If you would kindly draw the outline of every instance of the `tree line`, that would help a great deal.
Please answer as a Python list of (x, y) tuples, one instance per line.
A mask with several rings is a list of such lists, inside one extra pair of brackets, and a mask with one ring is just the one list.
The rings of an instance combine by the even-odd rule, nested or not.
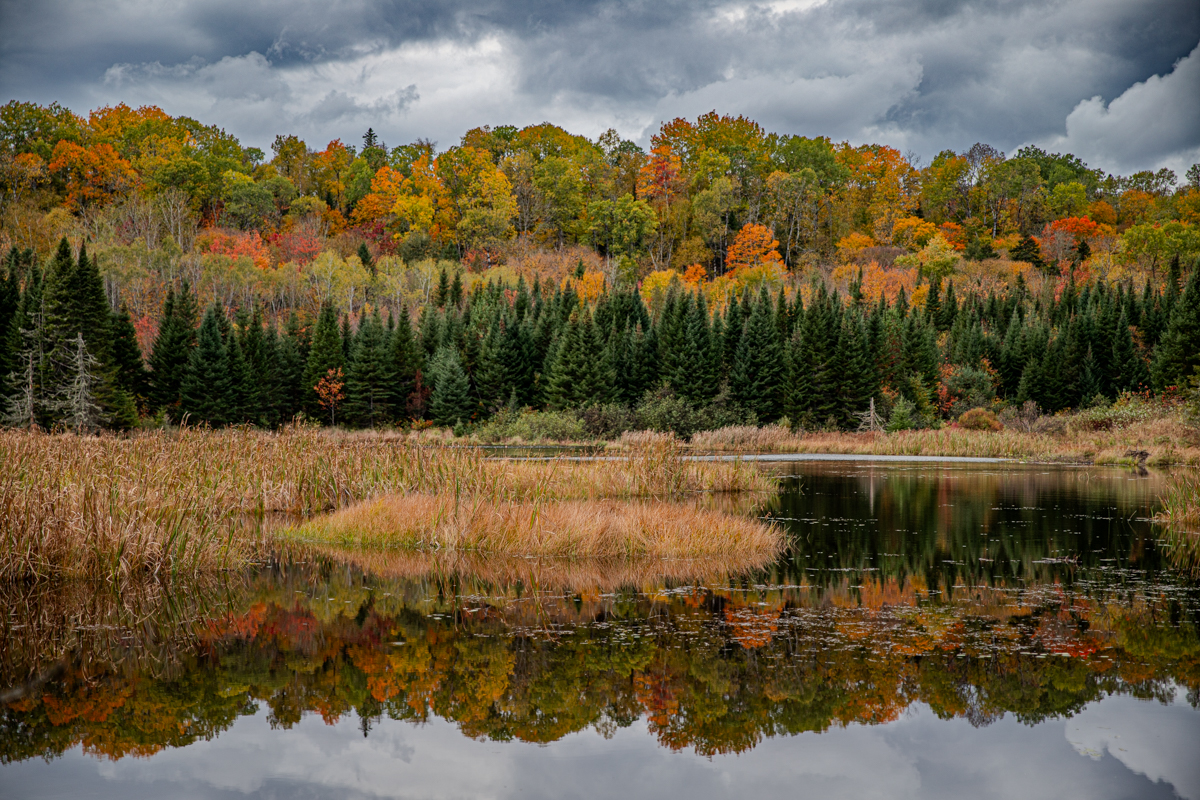
[(633, 289), (607, 289), (591, 300), (582, 298), (573, 284), (479, 283), (467, 293), (459, 276), (442, 272), (429, 302), (418, 313), (370, 311), (353, 320), (326, 303), (310, 325), (293, 312), (285, 320), (267, 320), (260, 308), (201, 307), (186, 281), (168, 291), (152, 346), (143, 359), (129, 314), (110, 309), (96, 265), (83, 245), (76, 258), (65, 238), (49, 262), (41, 265), (30, 251), (10, 250), (0, 285), (0, 390), (6, 425), (27, 427), (129, 428), (141, 417), (222, 425), (278, 426), (300, 415), (334, 424), (373, 427), (424, 420), (440, 426), (472, 425), (507, 409), (592, 410), (603, 417), (653, 408), (658, 414), (651, 426), (678, 429), (786, 420), (806, 428), (854, 429), (875, 409), (894, 427), (920, 427), (976, 407), (1032, 400), (1048, 412), (1078, 407), (1134, 391), (1168, 392), (1186, 384), (1200, 365), (1200, 268), (1171, 263), (1164, 290), (1092, 282), (1034, 294), (1019, 280), (1002, 293), (963, 293), (953, 281), (932, 281), (920, 307), (911, 305), (902, 289), (895, 302), (866, 300), (856, 280), (845, 297), (816, 280), (801, 291), (746, 291), (729, 297), (722, 310), (709, 309), (705, 294), (674, 281), (654, 313)]

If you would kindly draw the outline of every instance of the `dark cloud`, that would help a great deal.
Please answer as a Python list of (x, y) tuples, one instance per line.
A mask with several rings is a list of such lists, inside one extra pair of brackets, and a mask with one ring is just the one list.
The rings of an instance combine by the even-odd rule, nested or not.
[(113, 101), (158, 102), (170, 111), (210, 119), (259, 144), (283, 127), (318, 138), (350, 135), (337, 127), (369, 120), (392, 140), (429, 136), (448, 143), (473, 124), (554, 121), (592, 136), (612, 124), (644, 140), (663, 118), (718, 110), (751, 115), (771, 129), (890, 143), (926, 155), (986, 140), (1007, 151), (1026, 142), (1062, 141), (1087, 150), (1084, 131), (1104, 131), (1105, 146), (1092, 155), (1115, 168), (1149, 159), (1161, 164), (1184, 157), (1200, 139), (1189, 116), (1165, 109), (1172, 126), (1141, 159), (1118, 115), (1136, 103), (1115, 101), (1137, 85), (1164, 76), (1139, 102), (1171, 102), (1191, 79), (1165, 80), (1200, 40), (1200, 3), (1189, 0), (774, 0), (759, 2), (704, 0), (346, 0), (340, 2), (193, 0), (168, 13), (156, 2), (0, 1), (0, 94), (45, 102), (58, 99), (80, 109)]

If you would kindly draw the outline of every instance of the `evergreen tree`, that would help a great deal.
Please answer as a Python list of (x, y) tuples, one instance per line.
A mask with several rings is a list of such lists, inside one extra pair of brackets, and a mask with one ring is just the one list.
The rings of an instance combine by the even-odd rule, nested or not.
[(165, 301), (157, 335), (152, 346), (149, 362), (150, 370), (150, 398), (153, 407), (166, 409), (168, 413), (177, 419), (181, 400), (181, 389), (192, 351), (196, 345), (197, 309), (195, 298), (185, 280), (177, 296), (173, 290), (169, 290)]
[(1122, 311), (1117, 327), (1114, 333), (1112, 347), (1112, 360), (1113, 372), (1112, 385), (1115, 393), (1126, 391), (1138, 391), (1149, 385), (1149, 371), (1134, 342), (1126, 314)]
[(416, 387), (417, 376), (421, 369), (421, 353), (413, 333), (410, 319), (406, 308), (402, 305), (396, 317), (396, 325), (389, 342), (389, 368), (391, 372), (391, 404), (394, 413), (399, 420), (408, 417), (409, 399)]
[(229, 393), (228, 356), (221, 332), (221, 320), (224, 315), (219, 305), (214, 303), (206, 312), (197, 335), (197, 346), (192, 350), (181, 388), (183, 412), (189, 415), (191, 423), (206, 423), (219, 427), (227, 422)]
[(448, 299), (449, 291), (448, 275), (444, 267), (440, 272), (438, 284), (433, 293), (431, 299), (431, 304), (435, 307), (440, 308), (444, 308)]
[(13, 390), (9, 382), (9, 375), (17, 370), (19, 332), (17, 325), (17, 318), (20, 305), (20, 292), (19, 283), (22, 271), (22, 255), (14, 245), (10, 250), (5, 260), (4, 270), (0, 275), (0, 410), (4, 407), (5, 402)]
[[(114, 372), (116, 403), (121, 412), (114, 421), (121, 427), (131, 427), (136, 421), (137, 412), (147, 412), (150, 392), (149, 375), (145, 367), (137, 341), (136, 332), (127, 309), (123, 305), (121, 310), (113, 313), (110, 321), (111, 341), (111, 354)], [(133, 407), (133, 418), (129, 414), (130, 403)]]
[(1041, 258), (1040, 253), (1040, 248), (1038, 244), (1031, 235), (1025, 234), (1018, 244), (1010, 250), (1009, 255), (1012, 260), (1022, 262), (1028, 263), (1038, 269), (1045, 269), (1046, 265)]
[(597, 331), (590, 315), (585, 309), (570, 317), (548, 373), (545, 393), (547, 403), (553, 408), (585, 407), (601, 401), (609, 396), (613, 380), (607, 371)]
[(1169, 322), (1156, 351), (1151, 371), (1154, 388), (1161, 392), (1172, 386), (1183, 387), (1200, 364), (1200, 262), (1192, 270), (1184, 292), (1173, 304)]
[(450, 304), (456, 307), (462, 305), (463, 295), (463, 284), (461, 278), (461, 273), (456, 271), (451, 285), (449, 291), (448, 299)]
[(350, 419), (360, 425), (373, 428), (384, 423), (389, 415), (391, 399), (394, 385), (391, 370), (391, 356), (386, 347), (383, 323), (376, 312), (363, 320), (355, 340), (354, 350), (347, 371), (348, 414)]
[(429, 410), (432, 421), (438, 426), (448, 426), (470, 421), (472, 406), (469, 395), (469, 380), (460, 360), (458, 352), (453, 347), (443, 346), (436, 352), (431, 364), (431, 378), (433, 382), (433, 390), (429, 400)]
[(764, 288), (747, 321), (745, 331), (739, 344), (733, 369), (730, 378), (730, 387), (735, 399), (741, 406), (754, 413), (760, 421), (768, 422), (778, 418), (782, 412), (784, 370), (785, 364), (782, 344), (779, 340), (770, 298)]
[[(226, 357), (227, 394), (225, 401), (225, 422), (232, 424), (246, 423), (256, 416), (257, 409), (253, 407), (253, 398), (255, 394), (254, 379), (250, 372), (237, 333), (223, 312), (218, 320)], [(240, 314), (243, 326), (249, 323), (244, 314)]]
[(303, 408), (312, 418), (321, 419), (325, 414), (315, 389), (318, 382), (327, 375), (329, 370), (344, 369), (343, 341), (338, 329), (337, 315), (331, 304), (327, 303), (323, 305), (315, 327), (304, 373), (302, 387)]

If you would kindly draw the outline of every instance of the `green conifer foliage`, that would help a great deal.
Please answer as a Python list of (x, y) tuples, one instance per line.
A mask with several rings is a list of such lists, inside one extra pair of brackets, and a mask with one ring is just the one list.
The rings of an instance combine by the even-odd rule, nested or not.
[(355, 340), (354, 348), (347, 372), (348, 413), (350, 420), (360, 425), (373, 428), (385, 423), (389, 416), (393, 385), (390, 354), (387, 348), (383, 324), (377, 312), (363, 320)]
[(228, 421), (229, 380), (228, 369), (228, 356), (221, 331), (224, 314), (219, 305), (214, 304), (206, 311), (197, 336), (197, 346), (192, 350), (181, 387), (182, 409), (189, 417), (190, 424), (206, 423), (218, 427)]
[(346, 365), (343, 353), (343, 339), (339, 332), (337, 315), (332, 305), (327, 302), (322, 308), (314, 331), (306, 365), (303, 376), (303, 405), (305, 412), (316, 419), (321, 419), (325, 415), (314, 387), (332, 369), (344, 369)]
[(432, 421), (439, 426), (450, 426), (470, 421), (473, 404), (469, 395), (469, 379), (462, 365), (458, 352), (453, 347), (443, 346), (436, 352), (431, 364), (431, 377), (433, 384), (433, 389), (429, 399), (429, 410)]
[(770, 297), (764, 288), (747, 321), (745, 331), (739, 344), (729, 383), (736, 401), (744, 408), (754, 413), (761, 422), (769, 422), (781, 416), (783, 401), (783, 386), (785, 363), (782, 343), (780, 342)]
[(1173, 303), (1168, 325), (1157, 348), (1151, 370), (1154, 389), (1161, 392), (1171, 387), (1183, 387), (1200, 364), (1200, 262), (1192, 268), (1184, 293)]
[(125, 394), (126, 398), (134, 403), (137, 410), (143, 412), (148, 410), (150, 389), (149, 374), (145, 368), (138, 343), (135, 329), (127, 309), (123, 305), (121, 310), (113, 313), (110, 321), (111, 341), (111, 350), (116, 390)]
[(407, 419), (410, 415), (408, 408), (411, 395), (416, 387), (417, 376), (421, 369), (421, 352), (415, 339), (407, 309), (402, 306), (396, 317), (396, 324), (389, 341), (389, 366), (392, 376), (391, 389), (392, 393), (390, 401), (394, 415), (399, 419)]
[(184, 281), (178, 294), (170, 290), (165, 301), (157, 335), (153, 344), (149, 360), (151, 389), (150, 397), (153, 407), (165, 409), (177, 421), (181, 399), (181, 389), (192, 351), (196, 345), (197, 307), (189, 286)]
[(548, 373), (545, 392), (547, 403), (553, 408), (585, 407), (603, 401), (610, 395), (612, 379), (607, 370), (599, 335), (591, 316), (586, 310), (582, 310), (571, 317), (556, 349), (556, 353)]

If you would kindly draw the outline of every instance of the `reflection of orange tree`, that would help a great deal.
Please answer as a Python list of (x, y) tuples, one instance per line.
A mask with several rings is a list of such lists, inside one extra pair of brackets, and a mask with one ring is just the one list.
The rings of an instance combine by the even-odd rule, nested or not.
[[(651, 732), (664, 746), (707, 754), (743, 751), (767, 736), (894, 720), (910, 702), (925, 701), (938, 715), (984, 723), (1008, 712), (1029, 723), (1074, 711), (1111, 691), (1134, 691), (1144, 696), (1167, 696), (1175, 682), (1200, 690), (1200, 642), (1191, 623), (1164, 626), (1155, 599), (1135, 608), (1086, 603), (1057, 587), (1004, 602), (983, 592), (954, 604), (923, 600), (915, 584), (887, 578), (828, 591), (815, 603), (809, 590), (756, 592), (692, 590), (620, 601), (592, 597), (580, 611), (569, 597), (450, 609), (450, 617), (433, 617), (393, 598), (385, 608), (362, 586), (317, 591), (335, 602), (298, 601), (283, 592), (205, 625), (200, 670), (158, 675), (112, 672), (86, 676), (76, 664), (62, 680), (0, 711), (0, 759), (59, 753), (81, 742), (91, 752), (116, 758), (189, 743), (222, 730), (260, 701), (269, 706), (271, 723), (287, 728), (312, 711), (331, 723), (353, 713), (368, 723), (381, 715), (423, 721), (432, 714), (456, 722), (467, 736), (547, 742), (590, 726), (607, 733), (644, 715)], [(559, 622), (554, 636), (536, 632), (548, 618)]]

